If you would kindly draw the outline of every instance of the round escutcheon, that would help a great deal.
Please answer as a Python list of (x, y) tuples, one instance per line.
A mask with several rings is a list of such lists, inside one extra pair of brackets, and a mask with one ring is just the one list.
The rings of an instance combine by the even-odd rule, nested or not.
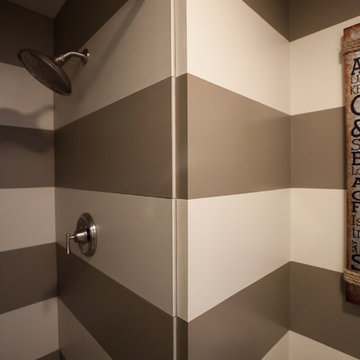
[(78, 233), (86, 231), (87, 233), (87, 237), (88, 241), (84, 243), (78, 243), (81, 251), (83, 254), (89, 257), (93, 255), (95, 253), (97, 244), (97, 228), (95, 223), (92, 217), (89, 213), (83, 213), (79, 218), (77, 222), (77, 225), (76, 230)]

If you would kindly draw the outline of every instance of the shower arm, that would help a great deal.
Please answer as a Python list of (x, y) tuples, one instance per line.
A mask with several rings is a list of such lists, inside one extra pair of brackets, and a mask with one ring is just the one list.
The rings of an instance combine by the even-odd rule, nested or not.
[(54, 62), (58, 65), (62, 66), (72, 57), (76, 57), (80, 58), (83, 64), (86, 65), (88, 61), (89, 53), (90, 52), (86, 49), (85, 49), (81, 52), (71, 51), (59, 56), (55, 58), (54, 57)]

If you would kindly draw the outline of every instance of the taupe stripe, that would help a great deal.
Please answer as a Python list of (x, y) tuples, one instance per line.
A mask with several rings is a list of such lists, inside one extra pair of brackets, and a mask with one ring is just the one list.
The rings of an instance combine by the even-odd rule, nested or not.
[(79, 189), (170, 198), (172, 194), (171, 167), (171, 79), (167, 79), (101, 109), (55, 131), (56, 167), (56, 186)]
[[(18, 308), (51, 298), (57, 295), (56, 283), (57, 279), (56, 274), (56, 267), (55, 244), (50, 244), (42, 245), (15, 250), (0, 252), (0, 294), (0, 313), (4, 313)], [(21, 226), (21, 219), (18, 224)]]
[(188, 123), (188, 77), (186, 74), (176, 78), (176, 132), (176, 164), (177, 168), (176, 172), (177, 180), (177, 196), (186, 199), (188, 195)]
[(57, 350), (38, 359), (36, 360), (62, 360), (65, 358), (62, 358), (60, 352)]
[(331, 26), (360, 15), (360, 2), (357, 0), (348, 0), (344, 1), (334, 0), (290, 0), (290, 40), (295, 40), (302, 37), (324, 29)]
[(60, 54), (67, 51), (79, 49), (115, 12), (125, 4), (129, 0), (93, 0), (89, 1), (77, 0), (67, 0), (58, 14), (55, 19), (55, 29), (54, 33), (55, 37), (55, 54)]
[(289, 0), (278, 0), (274, 1), (262, 0), (243, 0), (248, 5), (262, 17), (266, 21), (286, 38), (289, 39)]
[(11, 64), (22, 66), (21, 62), (17, 58), (18, 51), (22, 48), (33, 48), (49, 55), (53, 55), (53, 23), (52, 19), (12, 3), (6, 0), (0, 1), (0, 61)]
[(291, 263), (290, 270), (291, 283), (290, 290), (290, 329), (296, 332), (355, 357), (360, 358), (359, 336), (360, 320), (360, 307), (345, 301), (344, 284), (340, 273), (324, 269), (298, 263)]
[(76, 360), (81, 359), (88, 360), (112, 360), (106, 352), (93, 337), (76, 318), (60, 299), (58, 299), (59, 341), (59, 345), (63, 358), (59, 360), (67, 359), (70, 360)]
[(61, 245), (57, 245), (58, 283), (59, 295), (61, 299), (82, 324), (113, 359), (146, 359), (167, 360), (172, 358), (172, 317), (141, 298), (79, 258), (75, 255), (67, 256), (64, 249)]
[(52, 131), (26, 128), (5, 126), (0, 126), (0, 188), (38, 187), (54, 186), (54, 140)]
[(288, 304), (289, 268), (287, 264), (248, 287), (189, 323), (188, 328), (188, 360), (217, 360), (221, 359), (232, 360), (244, 360), (261, 359), (280, 339), (287, 332), (289, 323), (288, 314)]
[[(288, 116), (276, 110), (191, 75), (187, 75), (188, 87), (188, 115), (187, 124), (188, 146), (188, 198), (195, 198), (234, 194), (285, 188), (290, 187), (290, 120)], [(186, 194), (179, 194), (183, 199)]]
[(343, 107), (334, 109), (326, 110), (292, 116), (292, 187), (308, 188), (345, 189), (345, 116)]
[(177, 347), (176, 351), (177, 355), (177, 360), (188, 360), (188, 323), (180, 318), (178, 317), (176, 318), (177, 340)]

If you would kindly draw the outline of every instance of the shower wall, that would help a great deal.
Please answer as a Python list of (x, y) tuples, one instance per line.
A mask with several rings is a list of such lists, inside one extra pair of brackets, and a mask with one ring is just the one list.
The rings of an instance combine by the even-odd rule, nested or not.
[(53, 99), (52, 92), (36, 82), (21, 66), (16, 55), (20, 48), (32, 47), (51, 54), (53, 50), (53, 25), (51, 19), (8, 2), (1, 1), (0, 8), (0, 204), (0, 359), (37, 359), (47, 355), (56, 356), (58, 345), (55, 236), (54, 189)]
[[(117, 9), (98, 28), (90, 26), (80, 43), (74, 43), (68, 32), (77, 26), (84, 11), (88, 15), (87, 22), (97, 24), (105, 18), (103, 0), (84, 5), (83, 11), (75, 13), (68, 1), (55, 21), (56, 47), (59, 41), (62, 48), (86, 46), (90, 52), (89, 63), (84, 67), (74, 61), (67, 64), (66, 69), (72, 78), (73, 92), (71, 97), (55, 96), (56, 229), (58, 276), (60, 348), (66, 359), (165, 359), (171, 359), (173, 352), (173, 255), (172, 172), (171, 43), (171, 2), (167, 0), (131, 0), (127, 2), (107, 1)], [(94, 257), (87, 258), (80, 254), (77, 244), (73, 244), (73, 256), (65, 255), (65, 232), (73, 232), (78, 216), (84, 212), (90, 212), (98, 226), (98, 245)]]

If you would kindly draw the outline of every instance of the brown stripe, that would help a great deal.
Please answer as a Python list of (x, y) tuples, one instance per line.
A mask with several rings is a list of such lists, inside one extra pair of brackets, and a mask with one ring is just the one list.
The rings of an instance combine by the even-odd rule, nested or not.
[(64, 358), (62, 358), (60, 353), (57, 349), (57, 351), (55, 351), (40, 358), (37, 360), (64, 360)]
[(241, 360), (261, 359), (280, 339), (287, 331), (289, 323), (288, 310), (289, 268), (287, 264), (248, 287), (189, 323), (188, 328), (188, 343), (189, 360), (217, 360), (221, 359), (232, 360)]
[(274, 28), (279, 32), (285, 37), (289, 39), (289, 0), (278, 0), (274, 1), (262, 0), (243, 0), (249, 6)]
[(116, 102), (55, 131), (56, 165), (56, 185), (62, 187), (119, 193), (171, 198), (172, 193), (171, 168), (171, 79), (167, 79)]
[(180, 318), (176, 318), (177, 340), (177, 347), (176, 351), (177, 355), (177, 360), (189, 360), (188, 355), (188, 323)]
[(186, 199), (188, 196), (188, 128), (187, 120), (188, 116), (188, 77), (186, 74), (176, 78), (176, 88), (175, 92), (176, 94), (176, 155), (177, 159), (176, 163), (177, 167), (177, 196)]
[(93, 0), (89, 1), (77, 0), (67, 0), (56, 17), (55, 20), (55, 29), (54, 33), (55, 37), (55, 53), (57, 55), (70, 50), (78, 50), (91, 36), (95, 34), (98, 29), (119, 9), (129, 0)]
[(348, 0), (344, 1), (334, 0), (290, 0), (290, 40), (295, 40), (302, 37), (324, 29), (360, 15), (360, 4), (359, 0)]
[(66, 358), (75, 360), (79, 359), (104, 360), (112, 360), (106, 352), (101, 346), (76, 318), (60, 299), (58, 299), (59, 341), (59, 346), (62, 356), (64, 357), (59, 360), (67, 359)]
[[(0, 294), (0, 313), (4, 313), (25, 306), (57, 296), (56, 281), (56, 266), (55, 243), (2, 252), (0, 252)], [(21, 226), (21, 220), (18, 225)]]
[(54, 139), (52, 131), (17, 127), (4, 126), (0, 126), (0, 188), (38, 187), (54, 186)]
[(345, 116), (343, 107), (334, 109), (320, 111), (298, 115), (292, 117), (292, 187), (305, 188), (345, 189)]
[(172, 356), (172, 317), (141, 298), (79, 258), (75, 255), (67, 256), (64, 249), (61, 245), (57, 245), (58, 285), (60, 298), (82, 324), (113, 359), (144, 359), (169, 360)]
[(17, 58), (18, 51), (22, 48), (33, 48), (46, 54), (53, 55), (53, 23), (52, 19), (12, 3), (6, 0), (0, 1), (0, 61), (11, 64), (22, 66), (21, 62)]
[[(290, 121), (288, 116), (278, 111), (201, 79), (188, 75), (188, 177), (188, 198), (195, 198), (234, 194), (267, 190), (285, 188), (290, 187)], [(184, 197), (185, 193), (179, 196)]]
[(345, 301), (344, 288), (344, 284), (340, 273), (311, 266), (297, 263), (291, 263), (290, 270), (291, 283), (290, 292), (290, 314), (291, 318), (290, 327), (291, 330), (360, 359), (359, 335), (360, 321), (360, 307)]

